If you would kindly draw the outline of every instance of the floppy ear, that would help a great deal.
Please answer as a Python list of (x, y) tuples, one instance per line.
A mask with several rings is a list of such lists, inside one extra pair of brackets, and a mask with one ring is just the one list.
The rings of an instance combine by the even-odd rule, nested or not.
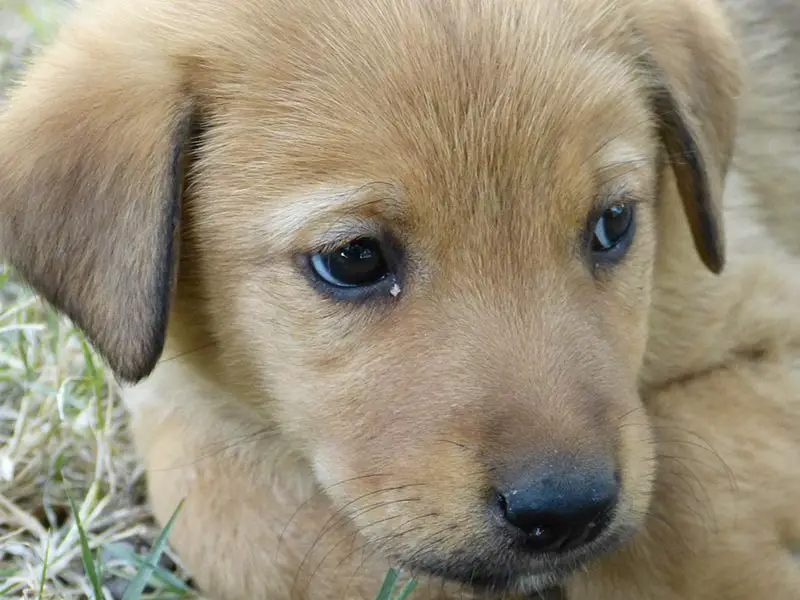
[(191, 108), (181, 80), (181, 70), (153, 47), (130, 37), (122, 40), (98, 27), (74, 22), (33, 66), (0, 115), (0, 260), (8, 261), (33, 288), (80, 327), (120, 378), (131, 382), (145, 378), (155, 366), (163, 347), (171, 293), (175, 278), (183, 164), (189, 137)]
[(738, 97), (741, 86), (738, 49), (725, 17), (714, 0), (646, 0), (636, 2), (637, 24), (644, 36), (646, 69), (653, 80), (653, 103), (660, 125), (661, 137), (672, 167), (696, 248), (704, 264), (714, 273), (721, 273), (725, 262), (725, 244), (722, 217), (722, 196), (725, 178), (733, 151), (736, 128)]

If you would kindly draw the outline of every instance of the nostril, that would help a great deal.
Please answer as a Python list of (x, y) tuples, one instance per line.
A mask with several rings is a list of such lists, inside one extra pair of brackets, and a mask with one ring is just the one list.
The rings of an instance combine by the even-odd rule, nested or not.
[(554, 549), (560, 546), (568, 535), (567, 528), (555, 522), (550, 515), (520, 506), (514, 497), (520, 493), (515, 490), (507, 494), (496, 492), (496, 503), (504, 519), (511, 525), (526, 535), (525, 545), (537, 551), (545, 551)]
[(523, 544), (530, 550), (536, 552), (564, 552), (589, 543), (598, 537), (611, 521), (618, 494), (618, 482), (611, 476), (605, 485), (598, 485), (598, 481), (586, 482), (590, 485), (566, 486), (552, 483), (552, 479), (548, 477), (542, 482), (495, 491), (495, 503), (498, 511), (506, 522), (524, 535)]
[(507, 507), (506, 501), (504, 495), (500, 491), (495, 489), (494, 492), (494, 498), (497, 505), (502, 513), (505, 514)]

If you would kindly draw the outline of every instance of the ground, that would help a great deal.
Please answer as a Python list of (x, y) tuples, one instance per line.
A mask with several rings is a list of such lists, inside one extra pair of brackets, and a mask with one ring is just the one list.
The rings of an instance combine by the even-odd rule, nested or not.
[[(190, 597), (175, 556), (167, 549), (142, 594), (128, 584), (141, 569), (159, 532), (150, 517), (146, 503), (143, 477), (126, 431), (124, 415), (113, 378), (74, 327), (45, 306), (32, 292), (19, 284), (12, 271), (0, 263), (0, 598), (96, 599), (100, 593), (107, 599), (183, 598)], [(3, 90), (53, 31), (67, 6), (65, 0), (0, 0), (0, 104)], [(82, 552), (82, 541), (88, 542), (91, 558)], [(73, 501), (79, 516), (77, 523), (68, 499)], [(82, 536), (76, 524), (81, 524), (86, 536)]]

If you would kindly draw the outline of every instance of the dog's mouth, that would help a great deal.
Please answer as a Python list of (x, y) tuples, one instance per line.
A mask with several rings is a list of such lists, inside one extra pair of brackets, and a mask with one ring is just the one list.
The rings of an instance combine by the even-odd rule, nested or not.
[(429, 575), (462, 585), (475, 591), (491, 594), (511, 593), (527, 596), (550, 598), (563, 582), (578, 565), (554, 565), (523, 571), (519, 571), (511, 567), (498, 564), (490, 565), (478, 560), (470, 561), (446, 562), (427, 561), (412, 565), (411, 571), (419, 575)]
[(459, 584), (479, 592), (498, 593), (510, 593), (525, 597), (555, 600), (563, 598), (561, 587), (572, 573), (597, 557), (618, 548), (633, 535), (634, 529), (620, 529), (609, 532), (590, 544), (565, 554), (547, 554), (535, 555), (510, 549), (499, 549), (487, 543), (477, 543), (468, 545), (474, 550), (452, 552), (445, 556), (428, 553), (399, 561), (404, 568), (421, 575), (432, 576)]

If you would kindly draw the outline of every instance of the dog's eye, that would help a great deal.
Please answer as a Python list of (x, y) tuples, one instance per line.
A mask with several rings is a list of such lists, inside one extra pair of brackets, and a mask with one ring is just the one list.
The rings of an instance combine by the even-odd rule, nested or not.
[(634, 205), (630, 203), (619, 203), (613, 205), (604, 211), (593, 223), (591, 242), (591, 252), (595, 259), (601, 261), (613, 261), (622, 257), (630, 245), (634, 227)]
[(359, 238), (344, 245), (331, 252), (312, 254), (310, 258), (311, 267), (316, 275), (327, 284), (341, 288), (353, 288), (369, 286), (382, 281), (390, 272), (379, 241), (373, 238)]

